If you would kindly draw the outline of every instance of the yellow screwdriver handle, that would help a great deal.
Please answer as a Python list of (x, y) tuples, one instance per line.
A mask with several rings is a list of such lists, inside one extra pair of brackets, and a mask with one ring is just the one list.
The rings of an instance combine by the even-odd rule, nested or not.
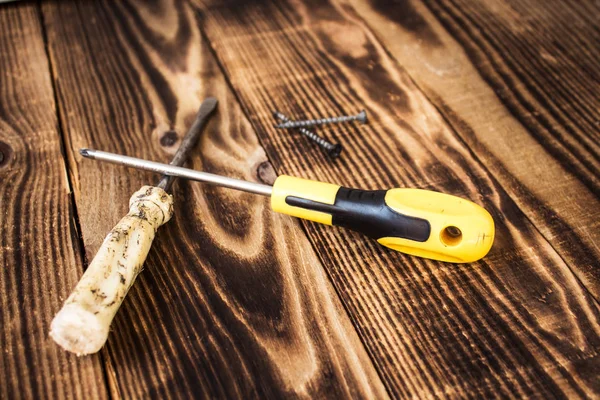
[(449, 262), (460, 263), (472, 262), (480, 259), (488, 253), (494, 241), (494, 222), (491, 216), (485, 209), (474, 203), (459, 197), (432, 191), (417, 189), (365, 190), (347, 188), (332, 184), (308, 180), (284, 175), (277, 178), (273, 186), (271, 201), (272, 209), (277, 212), (325, 224), (345, 227), (362, 233), (377, 240), (382, 245), (401, 252), (422, 257)]

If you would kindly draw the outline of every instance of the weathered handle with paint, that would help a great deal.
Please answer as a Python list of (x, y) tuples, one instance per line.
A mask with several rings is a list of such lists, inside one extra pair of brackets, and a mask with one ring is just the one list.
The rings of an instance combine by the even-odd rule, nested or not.
[(144, 186), (130, 197), (129, 211), (110, 232), (74, 290), (58, 313), (52, 321), (50, 335), (61, 347), (78, 355), (90, 354), (99, 351), (106, 341), (111, 322), (140, 271), (149, 251), (157, 229), (171, 218), (173, 211), (173, 198), (161, 188), (150, 186)]

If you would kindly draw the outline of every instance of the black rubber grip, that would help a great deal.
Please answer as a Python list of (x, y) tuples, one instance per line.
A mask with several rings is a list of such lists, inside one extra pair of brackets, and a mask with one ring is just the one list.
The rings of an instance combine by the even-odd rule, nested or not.
[(286, 203), (293, 206), (331, 214), (333, 225), (347, 228), (364, 234), (372, 238), (378, 239), (386, 237), (397, 237), (422, 242), (426, 241), (430, 237), (431, 227), (427, 220), (398, 213), (385, 204), (386, 190), (379, 190), (371, 191), (341, 187), (338, 191), (333, 205), (322, 203), (293, 196), (286, 197)]

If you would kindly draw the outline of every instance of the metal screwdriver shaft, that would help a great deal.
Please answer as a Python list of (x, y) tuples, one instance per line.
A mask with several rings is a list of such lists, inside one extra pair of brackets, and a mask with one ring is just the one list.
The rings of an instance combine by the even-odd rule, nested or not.
[(329, 124), (342, 123), (354, 121), (358, 121), (364, 124), (367, 122), (367, 118), (366, 111), (362, 110), (359, 114), (355, 115), (332, 117), (316, 119), (309, 120), (289, 121), (285, 122), (281, 124), (277, 125), (277, 128), (283, 129), (298, 128)]
[(224, 176), (209, 173), (146, 160), (92, 149), (83, 149), (79, 152), (84, 156), (91, 159), (107, 162), (133, 168), (145, 170), (162, 174), (169, 177), (180, 177), (186, 179), (212, 184), (266, 196), (270, 196), (272, 191), (272, 187), (268, 185), (251, 182)]
[[(165, 191), (170, 188), (174, 179), (174, 174), (164, 175), (157, 186), (144, 186), (132, 195), (129, 202), (129, 211), (108, 234), (77, 285), (51, 323), (50, 335), (61, 347), (78, 355), (89, 354), (99, 351), (107, 339), (111, 323), (126, 295), (141, 270), (149, 251), (158, 228), (169, 220), (173, 214), (173, 198)], [(165, 164), (173, 169), (183, 164), (196, 143), (208, 118), (216, 108), (217, 100), (209, 97), (202, 105), (192, 126), (184, 138), (170, 165)], [(81, 154), (86, 157), (91, 156), (87, 150), (80, 150)]]

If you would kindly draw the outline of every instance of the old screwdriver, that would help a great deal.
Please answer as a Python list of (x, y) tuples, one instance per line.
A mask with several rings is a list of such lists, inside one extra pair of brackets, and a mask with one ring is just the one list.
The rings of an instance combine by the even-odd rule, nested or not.
[[(132, 195), (129, 204), (129, 211), (109, 233), (79, 282), (51, 323), (50, 335), (62, 348), (80, 355), (98, 352), (107, 340), (110, 325), (124, 298), (140, 272), (147, 256), (158, 228), (169, 220), (173, 214), (173, 198), (167, 192), (170, 188), (176, 176), (165, 174), (156, 186), (144, 186)], [(217, 105), (216, 98), (207, 98), (202, 104), (191, 127), (183, 139), (172, 161), (171, 166), (182, 165), (197, 142), (200, 134)]]
[(274, 211), (324, 224), (345, 227), (362, 233), (376, 240), (382, 245), (404, 253), (449, 262), (461, 263), (477, 261), (488, 253), (494, 240), (494, 222), (490, 214), (481, 206), (462, 198), (434, 191), (406, 188), (398, 188), (387, 190), (370, 190), (352, 189), (332, 184), (283, 175), (276, 179), (273, 186), (251, 182), (106, 152), (82, 148), (80, 152), (83, 156), (93, 159), (226, 187), (271, 197), (271, 207)]

